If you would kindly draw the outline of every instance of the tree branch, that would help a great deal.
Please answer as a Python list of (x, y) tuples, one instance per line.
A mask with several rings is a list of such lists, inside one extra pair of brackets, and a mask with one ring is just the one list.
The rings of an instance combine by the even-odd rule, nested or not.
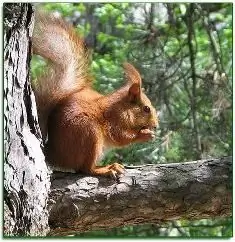
[(48, 207), (50, 212), (49, 221), (51, 230), (49, 235), (64, 235), (91, 230), (104, 229), (109, 229), (114, 227), (144, 223), (150, 223), (161, 224), (167, 221), (173, 221), (179, 219), (198, 219), (216, 217), (231, 216), (232, 206), (232, 157), (226, 157), (224, 158), (205, 160), (183, 163), (152, 165), (148, 165), (131, 168), (127, 168), (125, 175), (117, 181), (103, 177), (98, 177), (84, 176), (77, 174), (59, 172), (53, 173), (51, 192)]
[(186, 22), (188, 29), (188, 41), (189, 53), (191, 69), (192, 87), (192, 91), (190, 100), (191, 104), (192, 124), (193, 137), (195, 141), (195, 145), (196, 156), (198, 159), (201, 158), (202, 151), (201, 150), (201, 144), (199, 132), (199, 128), (197, 118), (197, 80), (196, 73), (195, 58), (196, 50), (194, 47), (193, 43), (194, 41), (196, 46), (196, 41), (197, 40), (193, 41), (193, 38), (195, 38), (193, 16), (194, 18), (195, 5), (194, 3), (190, 3), (187, 12), (187, 22)]

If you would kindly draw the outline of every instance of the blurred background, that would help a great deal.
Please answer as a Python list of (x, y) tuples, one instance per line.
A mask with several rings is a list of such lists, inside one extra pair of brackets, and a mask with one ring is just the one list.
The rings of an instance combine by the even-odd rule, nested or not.
[[(232, 15), (233, 7), (232, 3), (48, 3), (35, 5), (59, 16), (63, 16), (67, 21), (73, 24), (79, 34), (85, 38), (87, 44), (93, 51), (93, 59), (91, 68), (94, 78), (94, 88), (102, 93), (108, 93), (120, 87), (124, 83), (122, 63), (127, 61), (133, 64), (140, 72), (142, 76), (144, 89), (159, 113), (160, 123), (156, 140), (143, 144), (139, 144), (123, 149), (111, 151), (103, 161), (104, 165), (116, 159), (127, 165), (133, 165), (151, 163), (164, 163), (183, 162), (201, 159), (206, 159), (232, 155)], [(182, 220), (167, 223), (161, 226), (150, 224), (117, 228), (106, 231), (98, 231), (77, 234), (77, 236), (99, 236), (158, 237), (162, 236), (197, 237), (232, 236), (232, 218), (216, 218), (192, 221)], [(41, 58), (34, 56), (32, 60), (32, 79), (41, 72), (45, 63)]]

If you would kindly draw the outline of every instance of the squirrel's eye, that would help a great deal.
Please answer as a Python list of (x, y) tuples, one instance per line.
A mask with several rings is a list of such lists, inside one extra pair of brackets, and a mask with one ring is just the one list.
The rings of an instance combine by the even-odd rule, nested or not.
[(150, 112), (150, 108), (148, 106), (144, 106), (143, 109), (144, 112), (149, 113)]

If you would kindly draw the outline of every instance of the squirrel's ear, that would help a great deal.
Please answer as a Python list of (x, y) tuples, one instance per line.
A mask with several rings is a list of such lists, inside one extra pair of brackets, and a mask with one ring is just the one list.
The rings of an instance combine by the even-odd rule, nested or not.
[(133, 102), (138, 101), (140, 99), (141, 93), (141, 88), (139, 84), (135, 83), (130, 86), (128, 96), (130, 101)]
[(125, 63), (123, 64), (125, 76), (126, 78), (129, 83), (135, 83), (139, 84), (140, 87), (141, 85), (141, 77), (139, 73), (135, 68), (134, 66), (128, 63)]

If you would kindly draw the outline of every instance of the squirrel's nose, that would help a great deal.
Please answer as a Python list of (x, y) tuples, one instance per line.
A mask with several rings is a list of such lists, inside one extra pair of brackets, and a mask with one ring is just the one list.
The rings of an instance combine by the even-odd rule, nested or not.
[(155, 130), (158, 128), (158, 122), (154, 121), (156, 122), (152, 122), (151, 127), (154, 131)]

